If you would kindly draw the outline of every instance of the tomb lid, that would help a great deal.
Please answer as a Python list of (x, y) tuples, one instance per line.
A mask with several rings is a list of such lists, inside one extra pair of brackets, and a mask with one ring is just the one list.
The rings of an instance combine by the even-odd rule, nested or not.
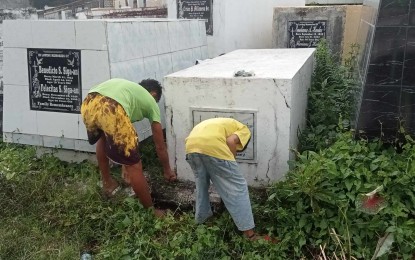
[(311, 48), (305, 49), (245, 49), (237, 50), (215, 58), (202, 61), (200, 64), (194, 66), (166, 76), (166, 77), (179, 78), (195, 77), (202, 78), (234, 78), (235, 72), (243, 70), (247, 72), (252, 72), (256, 75), (249, 77), (253, 79), (258, 78), (262, 79), (266, 78), (281, 79), (292, 79), (314, 53), (315, 49)]

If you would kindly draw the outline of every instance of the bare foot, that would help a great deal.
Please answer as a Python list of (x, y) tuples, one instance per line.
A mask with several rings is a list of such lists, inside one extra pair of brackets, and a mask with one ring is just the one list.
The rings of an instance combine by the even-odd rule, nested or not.
[(177, 174), (175, 172), (171, 171), (169, 172), (164, 172), (164, 176), (165, 180), (169, 182), (173, 182), (177, 180)]

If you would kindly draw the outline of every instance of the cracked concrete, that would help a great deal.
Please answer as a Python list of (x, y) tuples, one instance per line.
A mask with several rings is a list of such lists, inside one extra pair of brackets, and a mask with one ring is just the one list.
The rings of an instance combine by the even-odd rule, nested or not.
[(290, 106), (289, 105), (286, 97), (283, 93), (279, 87), (277, 81), (276, 83), (276, 79), (273, 79), (273, 81), (276, 87), (279, 92), (283, 97), (286, 105), (288, 109), (289, 108), (290, 110)]

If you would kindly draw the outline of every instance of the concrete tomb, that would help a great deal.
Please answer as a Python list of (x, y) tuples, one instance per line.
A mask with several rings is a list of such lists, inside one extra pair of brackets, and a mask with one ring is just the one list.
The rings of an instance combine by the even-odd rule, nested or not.
[[(307, 91), (310, 85), (313, 66), (313, 57), (314, 49), (254, 49), (250, 50), (237, 50), (202, 63), (192, 67), (169, 75), (164, 78), (164, 82), (166, 98), (166, 129), (169, 155), (171, 164), (176, 168), (180, 180), (193, 180), (193, 174), (185, 159), (185, 139), (190, 132), (194, 125), (205, 119), (216, 117), (232, 117), (244, 123), (250, 128), (252, 136), (246, 150), (238, 154), (237, 160), (249, 184), (253, 186), (260, 186), (282, 178), (289, 169), (287, 161), (294, 158), (290, 148), (296, 148), (298, 141), (298, 133), (305, 125), (307, 101)], [(244, 75), (255, 74), (247, 77), (234, 77), (237, 71), (245, 71)]]

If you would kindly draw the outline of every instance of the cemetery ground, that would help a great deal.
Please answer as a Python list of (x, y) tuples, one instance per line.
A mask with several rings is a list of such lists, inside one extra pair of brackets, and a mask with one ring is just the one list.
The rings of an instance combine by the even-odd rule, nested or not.
[[(383, 136), (371, 140), (355, 134), (348, 119), (353, 112), (355, 91), (353, 81), (354, 56), (342, 66), (337, 64), (323, 42), (317, 49), (315, 70), (311, 89), (309, 93), (309, 106), (307, 127), (300, 136), (300, 146), (296, 153), (297, 157), (285, 179), (270, 185), (261, 192), (252, 189), (251, 196), (257, 232), (279, 238), (279, 242), (274, 244), (261, 240), (253, 242), (243, 238), (226, 211), (217, 214), (204, 225), (194, 224), (192, 211), (174, 207), (166, 218), (158, 219), (140, 205), (135, 198), (120, 196), (103, 200), (99, 186), (99, 174), (96, 166), (88, 162), (77, 164), (65, 163), (50, 155), (37, 158), (35, 148), (14, 144), (0, 143), (0, 259), (78, 259), (82, 251), (90, 251), (96, 259), (415, 259), (415, 141), (401, 129), (399, 139), (386, 142)], [(152, 178), (162, 177), (161, 169), (155, 155), (154, 147), (151, 142), (142, 145), (143, 165)], [(120, 173), (116, 170), (115, 176), (120, 179)]]

